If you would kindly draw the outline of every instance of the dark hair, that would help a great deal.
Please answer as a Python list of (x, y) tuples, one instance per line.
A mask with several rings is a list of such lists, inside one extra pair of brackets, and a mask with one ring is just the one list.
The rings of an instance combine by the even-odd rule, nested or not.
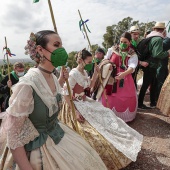
[(99, 52), (103, 53), (104, 56), (105, 54), (105, 53), (103, 49), (99, 47), (99, 48), (96, 49), (95, 53)]
[(82, 49), (82, 57), (80, 57), (84, 60), (88, 57), (93, 55), (88, 51), (84, 49), (83, 51)]
[(130, 43), (132, 39), (131, 36), (131, 34), (129, 32), (125, 32), (121, 35), (121, 39), (122, 37), (128, 39)]
[(35, 34), (36, 40), (36, 45), (39, 45), (43, 47), (44, 48), (46, 48), (46, 46), (49, 41), (47, 37), (48, 35), (52, 34), (56, 34), (56, 32), (49, 30), (42, 30), (44, 31), (40, 31)]
[(93, 55), (88, 51), (85, 49), (83, 49), (83, 50), (79, 52), (75, 55), (76, 61), (78, 57), (79, 57), (84, 60), (88, 57)]

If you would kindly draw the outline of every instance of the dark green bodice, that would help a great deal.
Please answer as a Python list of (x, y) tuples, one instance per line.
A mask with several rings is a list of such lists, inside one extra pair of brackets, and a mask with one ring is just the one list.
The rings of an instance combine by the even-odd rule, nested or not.
[[(29, 115), (29, 118), (33, 124), (35, 128), (36, 128), (40, 135), (32, 141), (31, 141), (27, 144), (25, 146), (26, 151), (31, 151), (43, 145), (46, 141), (49, 135), (52, 138), (55, 144), (58, 144), (64, 135), (64, 132), (60, 126), (59, 126), (57, 117), (60, 110), (60, 107), (57, 112), (50, 117), (49, 116), (49, 110), (48, 108), (34, 90), (33, 91), (34, 104), (34, 108), (33, 112)], [(56, 98), (59, 106), (61, 105), (61, 95), (59, 94), (57, 94)]]

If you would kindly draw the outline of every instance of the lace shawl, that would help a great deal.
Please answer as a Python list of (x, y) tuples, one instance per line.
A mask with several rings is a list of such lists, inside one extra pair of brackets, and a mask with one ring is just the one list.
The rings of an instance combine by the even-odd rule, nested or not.
[[(69, 81), (70, 89), (72, 90), (76, 84), (77, 83), (82, 87), (85, 89), (85, 88), (89, 87), (91, 82), (90, 77), (88, 77), (88, 75), (86, 71), (84, 69), (84, 74), (86, 75), (82, 75), (77, 69), (78, 68), (75, 68), (70, 71), (68, 81)], [(64, 85), (63, 91), (63, 95), (68, 95), (67, 87), (65, 83)]]
[(45, 104), (49, 109), (49, 116), (51, 116), (58, 110), (58, 106), (56, 101), (56, 97), (57, 92), (61, 92), (61, 89), (56, 77), (53, 74), (53, 78), (55, 82), (56, 86), (56, 93), (54, 94), (53, 95), (45, 79), (41, 73), (37, 68), (32, 68), (34, 69), (30, 69), (28, 73), (23, 77), (20, 80), (16, 85), (12, 87), (13, 94), (10, 98), (9, 103), (9, 108), (7, 108), (6, 112), (0, 113), (0, 119), (3, 119), (0, 131), (0, 150), (4, 148), (1, 147), (3, 146), (5, 142), (7, 142), (7, 146), (11, 148), (12, 149), (16, 149), (17, 147), (21, 147), (33, 140), (39, 135), (38, 131), (37, 131), (28, 117), (32, 112), (34, 108), (33, 90), (33, 88), (36, 92), (41, 98)]

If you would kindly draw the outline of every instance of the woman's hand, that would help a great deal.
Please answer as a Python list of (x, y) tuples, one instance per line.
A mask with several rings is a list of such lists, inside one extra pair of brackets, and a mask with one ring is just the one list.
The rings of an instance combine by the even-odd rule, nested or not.
[(60, 72), (60, 78), (65, 80), (69, 78), (69, 73), (67, 69), (63, 69), (63, 67)]
[(120, 80), (124, 78), (124, 74), (121, 72), (122, 73), (118, 73), (118, 74), (115, 78), (115, 79)]
[(7, 81), (7, 85), (10, 89), (12, 85), (12, 81), (10, 80)]
[(96, 65), (94, 69), (94, 73), (92, 79), (92, 80), (96, 81), (97, 77), (98, 79), (98, 74), (100, 73), (100, 69), (98, 65)]
[(62, 68), (60, 72), (60, 75), (58, 80), (61, 87), (63, 87), (63, 86), (65, 82), (65, 80), (69, 78), (69, 73), (67, 69)]
[(76, 112), (76, 116), (77, 120), (81, 123), (84, 123), (85, 119), (84, 118), (77, 109), (75, 112)]
[(96, 65), (94, 69), (94, 73), (99, 73), (100, 71), (100, 69), (98, 65)]

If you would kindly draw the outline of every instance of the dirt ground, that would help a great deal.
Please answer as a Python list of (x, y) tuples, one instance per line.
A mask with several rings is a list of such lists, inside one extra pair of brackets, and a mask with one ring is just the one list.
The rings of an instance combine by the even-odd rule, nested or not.
[[(138, 109), (138, 113), (136, 119), (132, 122), (128, 123), (129, 125), (130, 126), (136, 130), (144, 136), (144, 139), (141, 152), (139, 154), (136, 162), (132, 162), (130, 165), (123, 169), (124, 170), (170, 170), (170, 117), (168, 117), (162, 114), (159, 110), (155, 108), (156, 109), (146, 110), (142, 110)], [(149, 97), (150, 96), (146, 95), (145, 101), (149, 101)], [(149, 106), (149, 102), (145, 102), (145, 104)]]

